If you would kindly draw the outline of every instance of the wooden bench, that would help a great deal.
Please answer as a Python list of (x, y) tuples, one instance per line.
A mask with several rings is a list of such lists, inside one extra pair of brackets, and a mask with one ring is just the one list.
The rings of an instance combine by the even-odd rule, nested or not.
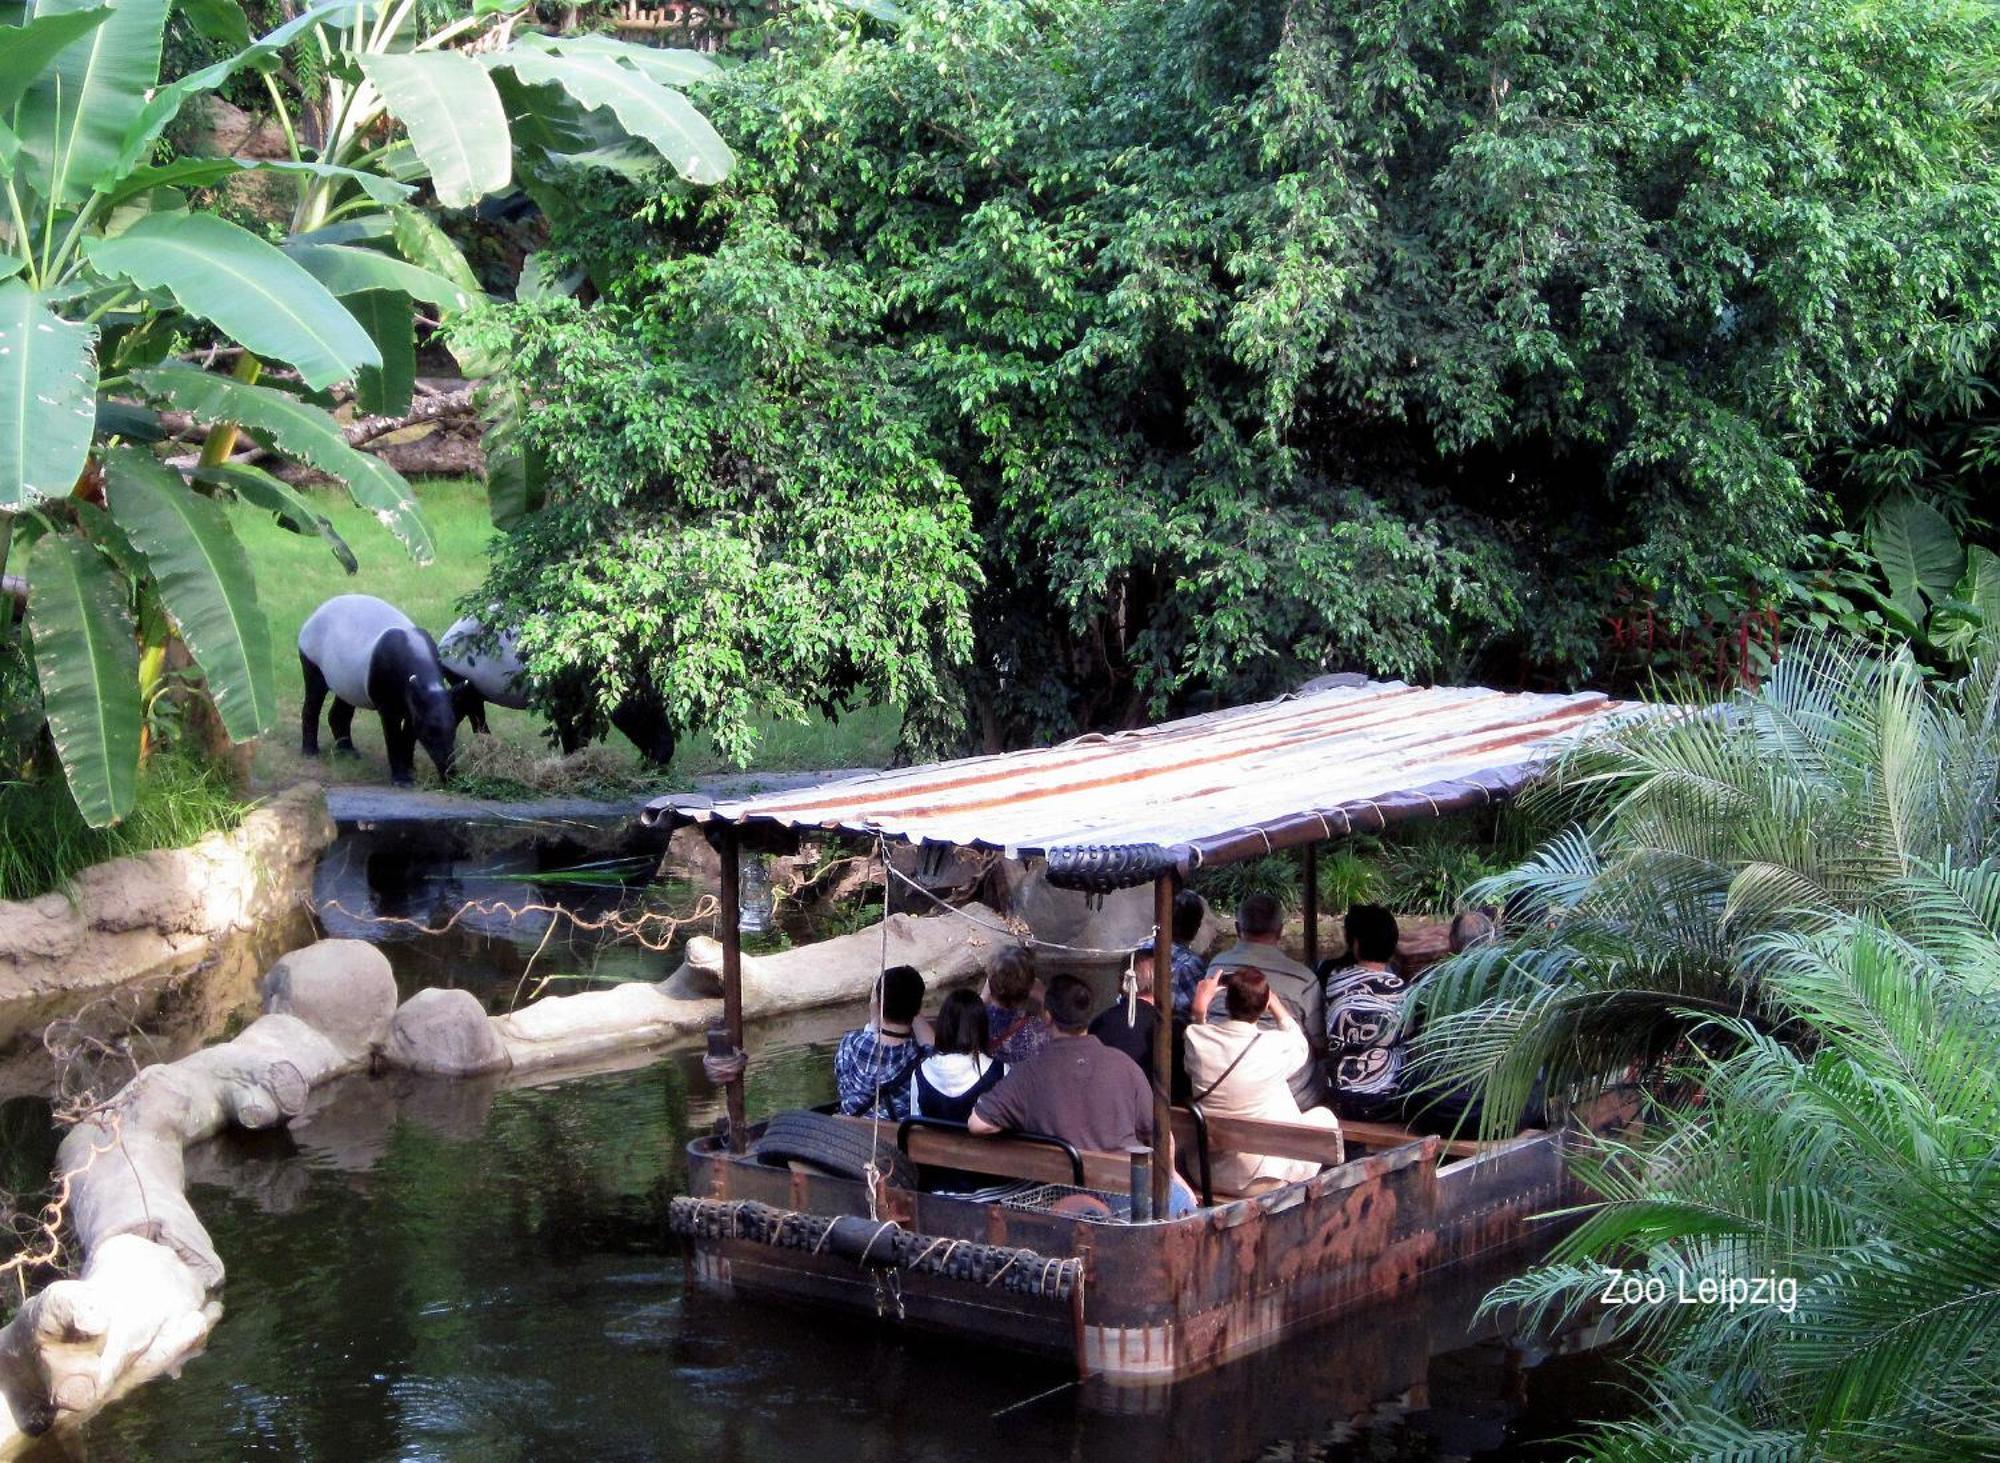
[[(1322, 1127), (1265, 1120), (1207, 1116), (1210, 1153), (1249, 1152), (1331, 1166), (1342, 1159), (1342, 1142), (1381, 1151), (1421, 1141), (1422, 1137), (1390, 1123), (1343, 1122), (1339, 1134)], [(1076, 1181), (1069, 1156), (1056, 1147), (1004, 1135), (980, 1138), (967, 1132), (913, 1127), (908, 1134), (907, 1157), (920, 1166), (956, 1169), (1002, 1179), (1069, 1185)], [(1130, 1155), (1079, 1148), (1085, 1187), (1113, 1194), (1130, 1192)], [(1186, 1108), (1173, 1108), (1174, 1139), (1186, 1169), (1197, 1170), (1195, 1118)], [(1504, 1144), (1460, 1139), (1440, 1142), (1441, 1155), (1454, 1158), (1474, 1157)], [(895, 1126), (847, 1116), (840, 1121), (879, 1131), (886, 1142), (895, 1142)]]
[[(967, 1132), (915, 1127), (908, 1134), (907, 1157), (921, 1166), (957, 1169), (1007, 1179), (1066, 1185), (1075, 1184), (1074, 1170), (1068, 1155), (1056, 1147), (1006, 1136), (978, 1137)], [(1078, 1149), (1084, 1167), (1084, 1187), (1121, 1194), (1130, 1191), (1130, 1156), (1124, 1153)], [(878, 1125), (866, 1118), (844, 1117), (838, 1120), (867, 1128), (879, 1127), (887, 1143), (895, 1143), (896, 1125), (885, 1121)]]

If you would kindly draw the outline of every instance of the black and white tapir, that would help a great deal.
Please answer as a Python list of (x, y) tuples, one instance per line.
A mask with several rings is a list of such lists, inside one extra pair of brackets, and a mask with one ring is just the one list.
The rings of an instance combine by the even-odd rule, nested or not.
[[(454, 678), (459, 714), (468, 720), (476, 734), (488, 732), (484, 711), (486, 702), (519, 711), (530, 704), (514, 634), (503, 631), (488, 643), (483, 624), (474, 616), (454, 621), (441, 638), (438, 651), (444, 667)], [(647, 760), (663, 766), (672, 761), (677, 735), (655, 697), (636, 694), (625, 698), (611, 714), (611, 723), (630, 740)], [(573, 720), (559, 713), (552, 717), (559, 744), (565, 756), (576, 751), (584, 739)]]
[(457, 718), (452, 689), (431, 636), (393, 605), (371, 595), (337, 595), (317, 608), (300, 629), (298, 647), (306, 685), (301, 721), (301, 752), (315, 757), (319, 753), (318, 720), (327, 693), (335, 698), (327, 719), (336, 750), (353, 751), (352, 722), (356, 709), (374, 709), (381, 717), (392, 782), (404, 785), (412, 783), (414, 748), (420, 742), (444, 779), (449, 777), (454, 757)]

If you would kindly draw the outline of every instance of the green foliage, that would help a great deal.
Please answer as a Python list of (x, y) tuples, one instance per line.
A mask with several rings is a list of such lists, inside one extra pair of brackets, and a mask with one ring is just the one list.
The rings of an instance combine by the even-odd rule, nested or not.
[[(518, 329), (507, 376), (540, 403), (522, 431), (557, 485), (548, 504), (499, 545), (490, 581), (466, 605), (505, 604), (525, 663), (544, 686), (583, 677), (597, 693), (596, 719), (635, 689), (659, 694), (676, 726), (706, 728), (724, 754), (747, 761), (760, 715), (800, 718), (866, 699), (918, 710), (945, 698), (946, 676), (969, 652), (969, 584), (977, 581), (969, 517), (918, 425), (899, 410), (900, 393), (883, 350), (849, 355), (834, 348), (846, 311), (813, 295), (811, 274), (751, 249), (700, 262), (698, 289), (668, 286), (683, 266), (668, 260), (658, 281), (640, 269), (629, 282), (631, 311), (584, 310), (565, 298), (517, 308), (505, 318), (473, 322), (466, 335), (497, 347)], [(611, 331), (614, 319), (658, 338), (659, 354), (635, 360)], [(708, 342), (703, 369), (688, 370), (675, 351), (697, 337)]]
[[(1993, 163), (1958, 79), (1968, 58), (1992, 53), (1991, 27), (1959, 5), (1913, 0), (1859, 10), (1827, 0), (1609, 7), (1559, 0), (1482, 9), (1385, 0), (1355, 5), (958, 0), (916, 7), (894, 28), (803, 6), (767, 37), (775, 49), (705, 85), (700, 97), (741, 158), (731, 182), (706, 194), (656, 186), (559, 219), (554, 252), (590, 272), (596, 304), (517, 307), (519, 392), (552, 407), (524, 427), (572, 520), (579, 501), (629, 500), (632, 481), (677, 504), (691, 475), (726, 476), (741, 444), (756, 447), (741, 469), (777, 477), (863, 478), (877, 436), (916, 444), (937, 504), (977, 526), (977, 557), (935, 556), (909, 578), (933, 625), (952, 624), (944, 588), (970, 593), (974, 652), (961, 663), (955, 633), (917, 645), (977, 741), (993, 746), (1148, 717), (1199, 687), (1233, 701), (1327, 666), (1437, 676), (1591, 673), (1605, 607), (1636, 591), (1670, 624), (1705, 624), (1775, 595), (1809, 525), (1819, 455), (1889, 409), (1916, 379), (1967, 379), (1991, 344)], [(686, 406), (749, 375), (806, 415), (866, 409), (865, 434), (751, 433)], [(645, 595), (604, 585), (605, 603), (542, 637), (540, 655), (585, 640), (592, 656), (644, 657), (664, 620)], [(584, 556), (592, 535), (536, 526), (518, 561)], [(492, 586), (528, 614), (560, 583), (509, 569)], [(738, 717), (707, 688), (683, 704)]]
[(0, 782), (0, 901), (25, 899), (56, 890), (82, 869), (108, 859), (191, 844), (209, 833), (234, 828), (248, 810), (220, 769), (183, 750), (151, 758), (139, 775), (132, 810), (114, 827), (93, 827), (85, 821), (63, 780), (40, 778)]
[(1393, 892), (1396, 910), (1447, 919), (1470, 905), (1469, 892), (1482, 881), (1503, 870), (1489, 854), (1479, 830), (1465, 821), (1417, 824), (1383, 842), (1377, 876), (1378, 886)]
[(1991, 753), (2000, 732), (2000, 653), (1989, 648), (1961, 681), (1928, 679), (1908, 647), (1883, 655), (1846, 640), (1793, 649), (1760, 688), (1687, 713), (1649, 716), (1588, 743), (1555, 775), (1574, 820), (1519, 867), (1475, 891), (1511, 912), (1510, 938), (1441, 965), (1420, 988), (1422, 1056), (1442, 1081), (1485, 1085), (1490, 1126), (1502, 1130), (1545, 1070), (1552, 1094), (1581, 1093), (1634, 1064), (1649, 1072), (1684, 1053), (1690, 1030), (1710, 1014), (1727, 1014), (1775, 1031), (1785, 1018), (1766, 1004), (1759, 963), (1772, 936), (1816, 932), (1843, 915), (1884, 920), (1919, 944), (1966, 923), (1971, 911), (1941, 911), (1910, 882), (1926, 870), (1975, 866), (2000, 854), (2000, 766)]
[[(443, 204), (469, 206), (521, 174), (532, 189), (575, 164), (573, 154), (623, 146), (702, 181), (726, 176), (731, 155), (694, 107), (657, 76), (657, 56), (605, 39), (583, 56), (532, 44), (513, 51), (493, 9), (426, 22), (416, 0), (335, 0), (287, 17), (257, 40), (237, 0), (202, 0), (179, 8), (209, 59), (175, 77), (164, 73), (170, 0), (126, 0), (102, 9), (47, 0), (0, 11), (0, 564), (24, 513), (47, 584), (31, 584), (30, 633), (54, 747), (89, 822), (108, 826), (131, 810), (141, 750), (140, 715), (165, 682), (168, 641), (178, 635), (195, 656), (231, 738), (258, 736), (275, 711), (270, 635), (245, 554), (211, 496), (240, 493), (353, 565), (344, 540), (275, 480), (228, 463), (240, 430), (337, 478), (424, 563), (433, 547), (406, 483), (378, 459), (354, 451), (314, 395), (353, 381), (364, 410), (406, 409), (414, 370), (415, 298), (451, 314), (469, 308), (477, 292), (463, 258), (409, 201), (427, 175)], [(255, 74), (294, 153), (289, 159), (154, 158), (189, 102)], [(295, 203), (286, 244), (189, 204), (185, 192), (254, 171), (292, 184)], [(154, 441), (164, 434), (138, 395), (188, 413), (208, 434), (193, 471), (171, 468), (116, 440)], [(165, 359), (194, 339), (238, 347), (229, 378)], [(315, 49), (326, 68), (287, 98), (275, 75)], [(257, 384), (267, 360), (286, 368), (293, 382)], [(324, 109), (296, 127), (294, 106)]]
[[(1516, 870), (1482, 887), (1512, 915), (1501, 940), (1445, 962), (1419, 986), (1419, 1066), (1440, 1083), (1483, 1086), (1488, 1130), (1506, 1129), (1542, 1073), (1552, 1094), (1578, 1098), (1635, 1069), (1653, 1101), (1642, 1142), (1610, 1144), (1583, 1176), (1603, 1199), (1543, 1267), (1492, 1297), (1579, 1313), (1604, 1292), (1609, 1264), (1663, 1281), (1668, 1302), (1617, 1308), (1610, 1319), (1630, 1339), (1649, 1408), (1591, 1437), (1590, 1456), (1607, 1459), (1988, 1457), (2000, 1441), (2000, 1371), (1985, 1337), (2000, 1318), (2000, 1244), (1992, 1156), (2000, 1144), (2000, 804), (2000, 641), (1981, 635), (1960, 680), (1928, 675), (1908, 644), (1890, 653), (1851, 638), (1794, 648), (1757, 691), (1636, 722), (1576, 751), (1556, 779), (1574, 821)], [(1797, 1308), (1674, 1304), (1701, 1285), (1784, 1276), (1798, 1285)]]
[(1288, 916), (1298, 912), (1303, 878), (1301, 861), (1296, 854), (1286, 852), (1198, 870), (1191, 880), (1191, 887), (1212, 905), (1221, 910), (1233, 912), (1248, 895), (1259, 892), (1268, 893), (1276, 899)]
[(142, 718), (134, 630), (120, 584), (110, 563), (83, 538), (51, 535), (39, 541), (30, 564), (36, 589), (30, 600), (28, 619), (43, 709), (50, 736), (69, 775), (79, 811), (91, 826), (108, 826), (129, 808), (135, 793)]
[[(1916, 950), (1867, 918), (1844, 915), (1818, 933), (1773, 936), (1760, 950), (1760, 1006), (1787, 1034), (1776, 1041), (1759, 1022), (1721, 1016), (1694, 1030), (1694, 1044), (1721, 1054), (1685, 1063), (1677, 1074), (1705, 1100), (1654, 1111), (1643, 1144), (1615, 1144), (1588, 1165), (1588, 1180), (1605, 1199), (1542, 1268), (1501, 1287), (1490, 1300), (1582, 1311), (1605, 1290), (1608, 1264), (1663, 1282), (1666, 1296), (1698, 1295), (1700, 1286), (1778, 1276), (1797, 1286), (1796, 1305), (1639, 1305), (1611, 1313), (1631, 1342), (1651, 1408), (1592, 1437), (1588, 1456), (1600, 1459), (1956, 1459), (1992, 1456), (2000, 1440), (2000, 1357), (1986, 1341), (2000, 1320), (2000, 1226), (1994, 1222), (2000, 1123), (2000, 1070), (1991, 1057), (2000, 1036), (2000, 944), (1989, 925)], [(1986, 865), (1981, 876), (1989, 894), (2000, 867)]]

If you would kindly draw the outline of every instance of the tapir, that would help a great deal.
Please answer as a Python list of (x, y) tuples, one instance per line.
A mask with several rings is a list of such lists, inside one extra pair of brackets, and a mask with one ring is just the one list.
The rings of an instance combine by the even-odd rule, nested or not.
[[(476, 617), (463, 617), (452, 624), (438, 642), (442, 664), (455, 679), (459, 714), (468, 720), (476, 733), (486, 734), (485, 703), (523, 710), (530, 706), (526, 680), (513, 633), (503, 631), (486, 644), (486, 630)], [(635, 694), (623, 699), (609, 718), (647, 760), (663, 766), (670, 762), (676, 745), (676, 733), (654, 696)], [(559, 745), (565, 755), (574, 752), (584, 740), (573, 720), (558, 713), (553, 719)]]
[(352, 723), (356, 709), (375, 710), (381, 717), (392, 782), (403, 786), (412, 783), (414, 748), (420, 742), (444, 779), (449, 777), (454, 758), (457, 716), (451, 687), (432, 637), (392, 604), (370, 595), (338, 595), (319, 606), (300, 628), (298, 646), (306, 686), (301, 721), (301, 753), (319, 755), (318, 726), (320, 710), (329, 691), (335, 698), (327, 719), (336, 750), (353, 752)]

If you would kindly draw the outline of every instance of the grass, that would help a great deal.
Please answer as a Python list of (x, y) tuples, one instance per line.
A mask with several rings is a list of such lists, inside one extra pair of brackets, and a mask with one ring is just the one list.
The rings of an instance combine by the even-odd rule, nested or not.
[[(238, 503), (228, 511), (257, 573), (258, 593), (271, 625), (276, 661), (279, 717), (253, 753), (253, 785), (266, 790), (299, 781), (386, 783), (387, 767), (378, 718), (362, 712), (353, 723), (358, 757), (302, 757), (297, 749), (304, 682), (295, 651), (297, 629), (318, 604), (339, 593), (372, 593), (395, 604), (436, 635), (458, 617), (457, 603), (484, 580), (491, 530), (483, 484), (468, 480), (432, 480), (416, 486), (438, 552), (434, 564), (418, 569), (377, 521), (336, 491), (315, 490), (311, 496), (361, 561), (358, 574), (348, 576), (321, 540), (288, 533), (263, 511)], [(671, 770), (652, 769), (616, 734), (566, 764), (553, 756), (538, 715), (489, 707), (492, 738), (482, 738), (464, 790), (483, 796), (612, 795), (685, 783), (697, 775), (733, 769), (704, 733), (685, 735)], [(894, 707), (867, 707), (835, 720), (766, 723), (752, 767), (769, 771), (885, 765), (893, 753), (901, 718)], [(417, 778), (435, 780), (435, 772), (419, 753)], [(470, 731), (461, 730), (461, 751), (475, 743)]]
[(0, 783), (0, 900), (25, 899), (56, 890), (88, 865), (122, 856), (192, 844), (209, 833), (236, 827), (250, 806), (233, 792), (223, 771), (187, 755), (167, 751), (151, 759), (141, 773), (133, 812), (113, 827), (98, 830), (86, 826), (61, 778)]

